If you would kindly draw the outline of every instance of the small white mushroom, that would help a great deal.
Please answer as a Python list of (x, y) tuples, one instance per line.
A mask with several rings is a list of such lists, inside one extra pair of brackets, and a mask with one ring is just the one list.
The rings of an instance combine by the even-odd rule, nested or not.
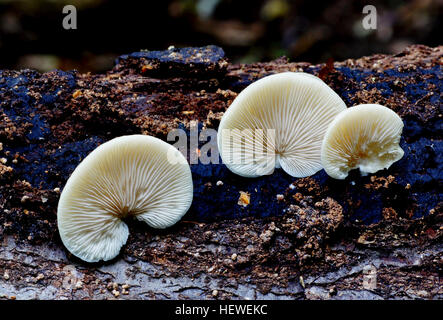
[(223, 161), (230, 170), (239, 175), (246, 177), (255, 177), (273, 173), (274, 169), (280, 167), (287, 173), (295, 177), (304, 177), (314, 174), (322, 168), (321, 161), (321, 145), (324, 134), (330, 122), (342, 111), (346, 109), (345, 103), (333, 90), (320, 79), (310, 74), (289, 72), (284, 72), (263, 78), (251, 84), (240, 93), (230, 106), (223, 116), (219, 126), (218, 145), (219, 151)]
[[(96, 262), (102, 260), (109, 260), (117, 256), (122, 246), (126, 243), (128, 236), (128, 226), (121, 220), (131, 216), (155, 228), (165, 228), (177, 223), (190, 207), (193, 196), (193, 188), (191, 172), (188, 163), (182, 154), (172, 146), (157, 138), (141, 135), (132, 135), (116, 138), (103, 144), (90, 153), (77, 167), (65, 185), (59, 201), (57, 214), (60, 236), (67, 249), (76, 256), (87, 262)], [(171, 162), (172, 157), (175, 161)]]
[(324, 138), (322, 146), (322, 163), (327, 174), (336, 179), (345, 179), (349, 171), (358, 167), (362, 174), (374, 173), (378, 171), (389, 167), (395, 162), (402, 158), (404, 152), (399, 145), (400, 140), (403, 127), (403, 123), (400, 117), (393, 111), (386, 107), (375, 104), (365, 104), (352, 107), (339, 114), (329, 126)]

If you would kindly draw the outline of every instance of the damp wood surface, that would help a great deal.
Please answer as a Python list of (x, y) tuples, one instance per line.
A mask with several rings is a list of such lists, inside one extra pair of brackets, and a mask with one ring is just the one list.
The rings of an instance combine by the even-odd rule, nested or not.
[[(443, 48), (413, 45), (396, 55), (377, 55), (319, 65), (288, 61), (284, 58), (269, 62), (241, 65), (232, 65), (219, 47), (213, 46), (133, 53), (119, 57), (114, 68), (105, 74), (81, 74), (74, 71), (54, 71), (43, 74), (30, 70), (0, 72), (0, 299), (377, 299), (443, 299), (442, 261), (443, 244), (442, 183), (442, 107), (441, 103)], [(86, 264), (68, 253), (61, 243), (56, 225), (56, 208), (61, 191), (72, 171), (98, 145), (115, 137), (130, 134), (149, 134), (165, 140), (169, 131), (175, 128), (200, 132), (205, 128), (217, 129), (222, 114), (243, 88), (263, 76), (286, 71), (303, 71), (319, 76), (340, 95), (348, 106), (365, 103), (383, 104), (401, 116), (405, 125), (401, 142), (405, 156), (388, 169), (365, 177), (353, 171), (344, 182), (329, 178), (323, 170), (308, 178), (292, 178), (279, 169), (269, 176), (253, 179), (242, 178), (233, 174), (222, 164), (192, 164), (194, 199), (191, 209), (177, 225), (161, 232), (139, 222), (129, 221), (130, 237), (118, 257), (108, 263)]]

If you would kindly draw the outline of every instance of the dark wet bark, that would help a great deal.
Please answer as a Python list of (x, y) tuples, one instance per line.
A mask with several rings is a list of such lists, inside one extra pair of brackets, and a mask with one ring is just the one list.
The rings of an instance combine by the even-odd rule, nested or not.
[[(442, 273), (442, 119), (441, 100), (443, 47), (412, 46), (396, 56), (378, 55), (324, 65), (313, 66), (306, 63), (290, 63), (283, 58), (272, 62), (247, 65), (230, 65), (220, 48), (211, 47), (136, 53), (120, 57), (112, 71), (97, 75), (58, 71), (42, 74), (32, 71), (0, 71), (0, 195), (0, 295), (5, 298), (67, 298), (71, 299), (112, 298), (266, 298), (271, 299), (410, 298), (439, 299), (443, 298)], [(56, 225), (56, 208), (60, 192), (70, 174), (82, 159), (99, 144), (119, 135), (141, 133), (154, 135), (164, 139), (171, 128), (186, 128), (198, 121), (198, 127), (216, 128), (223, 113), (241, 89), (260, 77), (281, 71), (304, 71), (319, 75), (351, 106), (362, 103), (379, 103), (391, 108), (403, 118), (405, 126), (401, 143), (406, 155), (389, 169), (366, 177), (353, 172), (345, 182), (332, 180), (322, 171), (309, 178), (295, 179), (280, 171), (260, 179), (243, 179), (232, 174), (222, 165), (191, 165), (195, 188), (193, 207), (181, 222), (169, 230), (159, 232), (139, 223), (130, 222), (131, 236), (121, 254), (110, 263), (89, 265), (71, 256), (61, 244)], [(250, 192), (250, 205), (238, 205), (239, 191)]]

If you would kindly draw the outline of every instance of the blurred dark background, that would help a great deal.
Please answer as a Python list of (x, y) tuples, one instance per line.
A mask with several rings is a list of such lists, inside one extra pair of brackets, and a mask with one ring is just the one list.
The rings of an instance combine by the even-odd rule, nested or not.
[[(433, 46), (441, 44), (443, 0), (379, 1), (360, 1), (338, 0), (323, 1), (309, 0), (166, 0), (150, 1), (72, 0), (0, 0), (0, 69), (12, 69), (31, 68), (44, 71), (55, 69), (76, 69), (82, 72), (102, 72), (111, 68), (117, 55), (128, 53), (142, 49), (159, 50), (167, 49), (171, 44), (177, 47), (215, 44), (223, 47), (228, 57), (234, 62), (246, 62), (267, 61), (285, 55), (292, 61), (324, 62), (330, 57), (336, 61), (378, 53), (398, 53), (409, 44), (418, 43)], [(377, 7), (378, 19), (377, 30), (364, 30), (362, 26), (363, 8), (367, 3)], [(77, 30), (66, 30), (62, 27), (63, 7), (70, 4), (77, 8)]]

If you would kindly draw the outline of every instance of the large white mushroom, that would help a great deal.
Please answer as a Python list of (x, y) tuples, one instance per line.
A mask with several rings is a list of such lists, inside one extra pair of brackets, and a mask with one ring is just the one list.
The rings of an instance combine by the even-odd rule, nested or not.
[(128, 228), (122, 218), (133, 217), (155, 228), (165, 228), (177, 223), (190, 207), (193, 196), (192, 178), (189, 166), (183, 155), (176, 148), (161, 140), (150, 136), (140, 135), (132, 135), (115, 138), (101, 145), (89, 154), (76, 168), (65, 185), (58, 204), (57, 218), (60, 235), (65, 246), (74, 255), (88, 262), (106, 261), (116, 257), (128, 238)]
[(349, 108), (337, 116), (328, 128), (322, 146), (322, 163), (327, 174), (336, 179), (343, 179), (347, 177), (349, 171), (358, 167), (362, 174), (374, 173), (378, 171), (389, 167), (395, 162), (402, 158), (404, 153), (399, 144), (403, 127), (403, 123), (400, 117), (393, 111), (386, 107), (375, 104), (364, 104)]
[(346, 109), (345, 103), (333, 90), (320, 79), (310, 74), (298, 72), (285, 72), (265, 77), (251, 84), (240, 93), (230, 106), (223, 116), (219, 126), (218, 137), (218, 148), (223, 161), (230, 170), (239, 175), (246, 177), (255, 177), (272, 173), (276, 167), (280, 167), (287, 173), (295, 177), (303, 177), (311, 175), (322, 169), (321, 160), (321, 146), (323, 137), (330, 122), (341, 112)]

